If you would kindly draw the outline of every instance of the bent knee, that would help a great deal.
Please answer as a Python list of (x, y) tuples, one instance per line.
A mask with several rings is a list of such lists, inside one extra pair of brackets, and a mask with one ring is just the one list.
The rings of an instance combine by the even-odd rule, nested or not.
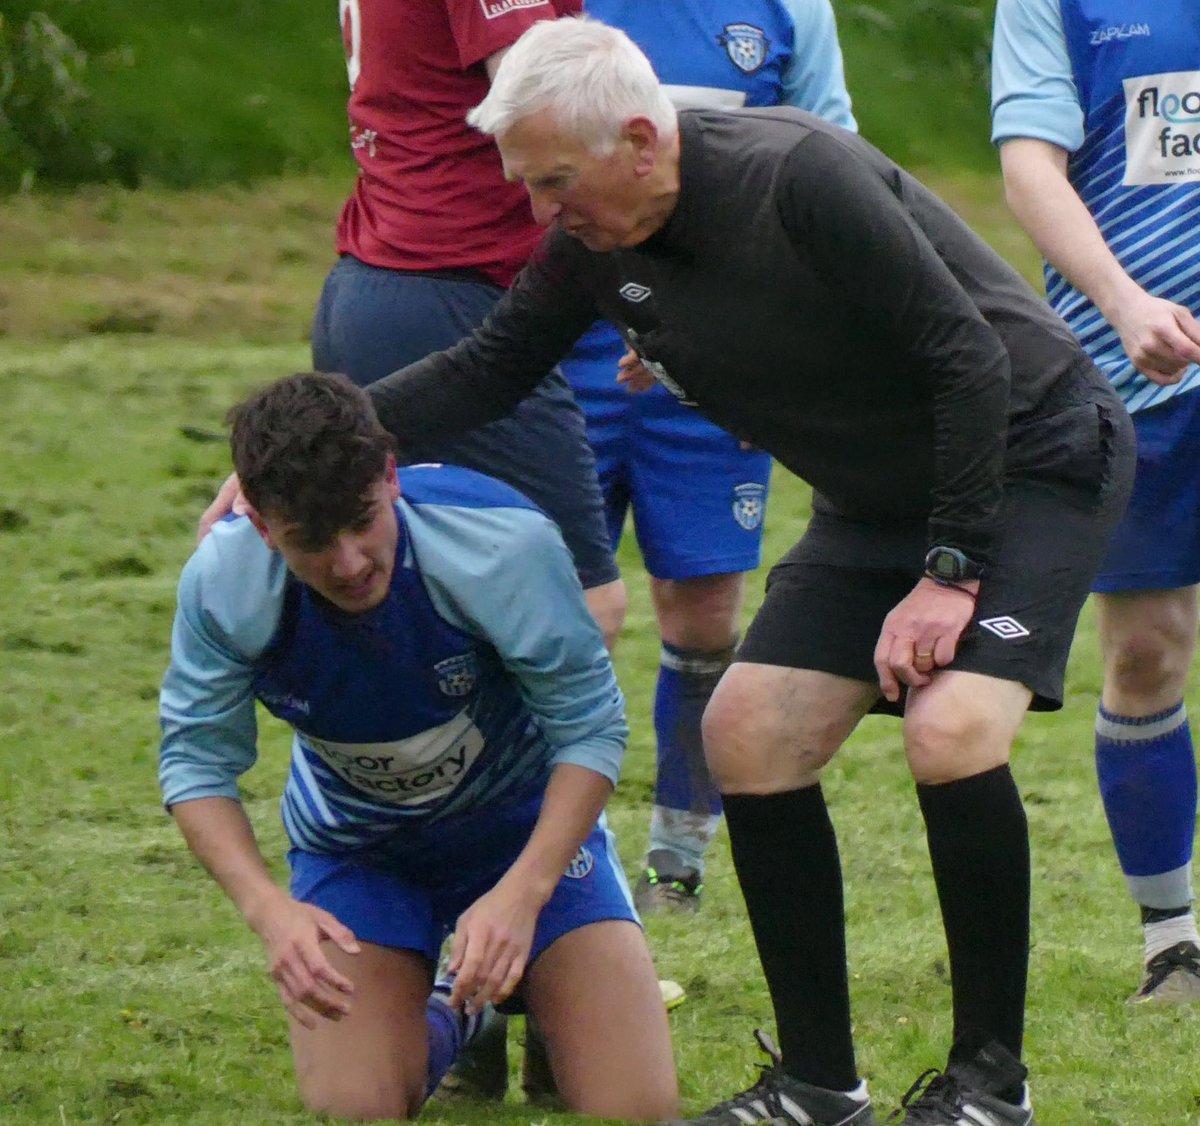
[(910, 770), (915, 781), (924, 784), (939, 784), (973, 776), (1008, 762), (1011, 749), (1011, 739), (1006, 732), (1000, 732), (984, 717), (977, 714), (955, 715), (942, 712), (929, 714), (905, 722), (904, 732), (905, 748)]
[(679, 1113), (679, 1099), (676, 1084), (659, 1084), (656, 1089), (643, 1089), (635, 1092), (614, 1090), (614, 1085), (610, 1083), (607, 1091), (586, 1095), (569, 1100), (569, 1109), (572, 1113), (598, 1118), (638, 1123), (654, 1123), (675, 1120)]
[(1109, 658), (1108, 667), (1109, 679), (1121, 693), (1139, 697), (1155, 697), (1165, 694), (1177, 694), (1181, 692), (1188, 676), (1191, 657), (1191, 645), (1154, 631), (1135, 631), (1124, 638)]
[(301, 1085), (301, 1095), (305, 1106), (310, 1112), (348, 1121), (406, 1120), (416, 1116), (424, 1100), (424, 1090), (405, 1089), (398, 1083), (352, 1085), (336, 1082)]
[(812, 784), (839, 746), (845, 733), (833, 723), (826, 729), (807, 721), (803, 723), (787, 701), (768, 684), (738, 672), (742, 666), (734, 665), (720, 682), (705, 711), (701, 727), (708, 766), (722, 793), (774, 792)]

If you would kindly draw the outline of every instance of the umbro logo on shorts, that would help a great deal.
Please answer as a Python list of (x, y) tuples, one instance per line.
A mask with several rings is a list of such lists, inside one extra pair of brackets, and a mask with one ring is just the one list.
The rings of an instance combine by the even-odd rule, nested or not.
[(620, 288), (619, 293), (621, 297), (632, 303), (639, 303), (645, 300), (650, 296), (652, 292), (650, 288), (635, 282), (628, 282)]
[(978, 621), (979, 626), (988, 630), (1003, 640), (1009, 641), (1030, 636), (1030, 631), (1013, 617), (1005, 615)]

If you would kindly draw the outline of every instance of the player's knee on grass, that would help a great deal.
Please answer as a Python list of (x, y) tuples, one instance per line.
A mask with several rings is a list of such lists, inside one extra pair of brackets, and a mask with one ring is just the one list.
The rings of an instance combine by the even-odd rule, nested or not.
[(403, 1120), (415, 1117), (424, 1102), (424, 1076), (380, 1075), (365, 1077), (355, 1075), (327, 1073), (321, 1076), (297, 1076), (304, 1105), (311, 1112), (349, 1121)]
[(548, 948), (531, 967), (528, 1000), (544, 1035), (556, 1084), (567, 1108), (576, 1113), (635, 1122), (655, 1122), (673, 1118), (678, 1114), (678, 1086), (666, 1013), (653, 964), (641, 927), (624, 920), (607, 920), (569, 932)]

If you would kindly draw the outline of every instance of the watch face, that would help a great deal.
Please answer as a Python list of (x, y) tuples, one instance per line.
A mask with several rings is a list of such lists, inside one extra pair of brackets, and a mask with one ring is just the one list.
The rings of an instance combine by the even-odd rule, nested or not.
[(926, 570), (933, 575), (950, 580), (957, 580), (962, 578), (966, 571), (966, 558), (955, 549), (942, 547), (934, 547), (929, 553), (926, 559)]
[(933, 569), (935, 573), (947, 578), (952, 577), (955, 571), (954, 560), (948, 553), (942, 552), (938, 552), (933, 559)]

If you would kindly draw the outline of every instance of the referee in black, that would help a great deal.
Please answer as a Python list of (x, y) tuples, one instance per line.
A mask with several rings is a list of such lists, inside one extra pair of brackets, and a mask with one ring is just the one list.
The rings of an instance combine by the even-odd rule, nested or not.
[(903, 1098), (906, 1123), (1023, 1126), (1034, 1121), (1021, 1055), (1029, 940), (1029, 857), (1026, 818), (1007, 760), (1025, 711), (1060, 708), (1066, 659), (1079, 610), (1130, 486), (1134, 439), (1124, 408), (1067, 330), (1030, 288), (935, 196), (867, 143), (802, 111), (673, 111), (643, 57), (622, 34), (588, 19), (538, 23), (510, 51), (471, 123), (496, 137), (508, 176), (526, 183), (535, 215), (550, 228), (540, 249), (487, 323), (472, 337), (369, 388), (383, 422), (399, 436), (466, 429), (507, 413), (598, 315), (615, 322), (631, 344), (620, 378), (634, 386), (652, 376), (726, 429), (765, 449), (814, 487), (814, 515), (803, 537), (770, 572), (765, 601), (704, 717), (706, 752), (724, 795), (733, 855), (775, 1011), (781, 1051), (757, 1085), (692, 1121), (721, 1126), (769, 1119), (832, 1126), (876, 1121), (854, 1058), (845, 952), (842, 879), (836, 841), (819, 774), (865, 713), (880, 709), (903, 716), (903, 740), (923, 816), (949, 951), (954, 1038), (944, 1072), (923, 1080)]

